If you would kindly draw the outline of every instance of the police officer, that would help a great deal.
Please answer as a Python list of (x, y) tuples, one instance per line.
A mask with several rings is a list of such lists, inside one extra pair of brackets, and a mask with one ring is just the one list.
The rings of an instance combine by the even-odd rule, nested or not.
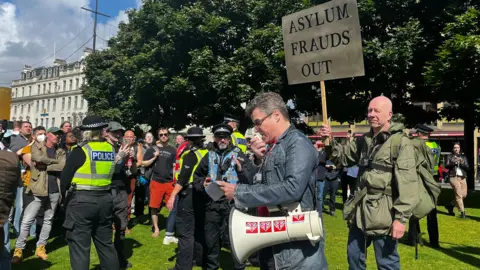
[(131, 173), (136, 170), (136, 162), (132, 162), (132, 166), (130, 169), (126, 166), (128, 159), (133, 159), (133, 151), (131, 145), (126, 144), (122, 144), (122, 139), (125, 129), (121, 124), (115, 121), (108, 122), (105, 137), (108, 143), (110, 143), (121, 158), (115, 163), (115, 167), (111, 185), (112, 189), (113, 203), (113, 222), (115, 230), (114, 240), (114, 244), (118, 257), (120, 268), (125, 269), (131, 268), (132, 264), (127, 260), (124, 254), (125, 230), (126, 232), (128, 221), (128, 189), (130, 185), (130, 180), (127, 172)]
[(233, 130), (233, 132), (231, 136), (233, 146), (236, 146), (241, 149), (241, 151), (245, 154), (246, 154), (247, 148), (247, 142), (243, 134), (238, 131), (239, 125), (240, 125), (240, 121), (232, 116), (230, 115), (225, 115), (224, 119), (224, 123), (228, 124)]
[[(210, 151), (201, 161), (194, 173), (194, 182), (202, 185), (205, 189), (214, 182), (225, 181), (232, 183), (240, 182), (243, 183), (248, 183), (248, 179), (242, 172), (247, 171), (251, 171), (250, 162), (238, 147), (232, 145), (231, 140), (231, 136), (234, 130), (228, 125), (224, 123), (213, 127), (214, 139), (214, 149)], [(221, 247), (220, 242), (221, 237), (228, 224), (227, 220), (229, 216), (230, 210), (233, 205), (224, 196), (215, 202), (208, 194), (204, 193), (205, 209), (205, 253), (203, 269), (219, 269), (218, 259)], [(234, 259), (234, 269), (244, 269), (245, 265), (237, 263)], [(247, 168), (245, 171), (240, 168)]]
[(63, 225), (66, 229), (66, 239), (69, 246), (71, 269), (76, 270), (88, 270), (90, 265), (90, 247), (92, 238), (96, 248), (102, 269), (119, 269), (119, 265), (116, 252), (112, 240), (113, 199), (110, 189), (111, 181), (114, 170), (114, 163), (122, 158), (116, 154), (112, 145), (106, 142), (103, 136), (104, 129), (108, 126), (100, 116), (88, 116), (82, 120), (83, 141), (78, 147), (74, 148), (67, 159), (65, 168), (61, 176), (61, 191), (63, 195), (68, 188), (64, 204), (66, 208), (66, 218)]
[(176, 184), (171, 196), (167, 204), (167, 208), (171, 211), (174, 207), (175, 199), (178, 194), (179, 201), (177, 206), (176, 227), (178, 239), (178, 250), (176, 264), (174, 269), (180, 270), (193, 269), (195, 239), (194, 237), (195, 229), (197, 226), (195, 216), (196, 209), (194, 202), (198, 200), (198, 192), (194, 191), (200, 187), (193, 188), (193, 174), (202, 159), (209, 152), (203, 146), (203, 141), (205, 137), (201, 128), (197, 127), (192, 127), (187, 132), (185, 139), (187, 139), (189, 149), (184, 151), (180, 158), (180, 169)]
[[(435, 171), (438, 176), (438, 169), (440, 157), (440, 148), (436, 142), (429, 141), (429, 137), (431, 132), (434, 130), (425, 125), (417, 124), (416, 127), (416, 131), (418, 135), (414, 143), (419, 143), (424, 144), (431, 150), (431, 154), (430, 158), (426, 157), (426, 160), (433, 160), (433, 164), (428, 164), (432, 166), (432, 173), (435, 177)], [(437, 210), (435, 207), (427, 216), (427, 228), (431, 247), (435, 248), (439, 248), (439, 236), (437, 214)], [(416, 245), (418, 242), (420, 233), (421, 233), (420, 229), (419, 220), (411, 218), (409, 222), (408, 239), (408, 244), (412, 245)]]

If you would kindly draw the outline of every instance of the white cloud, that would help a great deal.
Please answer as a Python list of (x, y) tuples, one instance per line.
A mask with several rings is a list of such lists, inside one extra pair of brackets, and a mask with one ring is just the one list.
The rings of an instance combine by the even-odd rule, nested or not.
[[(11, 3), (0, 3), (0, 41), (0, 86), (9, 86), (12, 80), (20, 78), (20, 71), (24, 65), (32, 65), (39, 63), (33, 67), (48, 66), (53, 64), (54, 45), (56, 48), (56, 58), (64, 59), (70, 56), (67, 62), (78, 60), (83, 55), (83, 48), (72, 54), (93, 36), (93, 14), (81, 9), (82, 6), (92, 9), (89, 5), (90, 0), (18, 0)], [(121, 11), (104, 23), (99, 23), (97, 27), (97, 49), (105, 49), (107, 44), (103, 39), (107, 40), (117, 33), (119, 21), (128, 21), (125, 11)], [(92, 40), (85, 46), (92, 47)], [(137, 0), (137, 8), (139, 4), (139, 0)]]

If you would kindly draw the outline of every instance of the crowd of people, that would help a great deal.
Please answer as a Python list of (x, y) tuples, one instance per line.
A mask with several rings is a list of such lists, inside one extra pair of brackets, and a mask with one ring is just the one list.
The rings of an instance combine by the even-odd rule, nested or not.
[[(1, 260), (2, 269), (9, 269), (10, 262), (21, 265), (27, 237), (38, 232), (35, 255), (44, 260), (49, 260), (46, 247), (54, 222), (61, 222), (69, 248), (71, 269), (89, 269), (91, 239), (94, 243), (103, 269), (125, 269), (133, 267), (125, 255), (125, 235), (130, 233), (128, 226), (132, 211), (136, 222), (152, 222), (152, 238), (160, 237), (159, 217), (163, 205), (170, 211), (165, 230), (164, 245), (178, 244), (177, 259), (174, 269), (191, 269), (195, 264), (207, 269), (219, 269), (219, 254), (222, 247), (230, 248), (228, 231), (229, 215), (232, 208), (247, 209), (249, 214), (259, 216), (285, 215), (284, 211), (269, 213), (268, 207), (299, 203), (303, 211), (318, 210), (320, 218), (323, 211), (335, 216), (335, 195), (340, 182), (344, 201), (344, 218), (348, 221), (349, 235), (347, 250), (349, 269), (366, 269), (366, 248), (373, 242), (378, 267), (384, 269), (400, 269), (400, 257), (397, 250), (398, 241), (405, 233), (408, 219), (414, 242), (418, 231), (418, 218), (426, 215), (418, 212), (424, 178), (419, 177), (418, 160), (439, 181), (439, 161), (428, 141), (429, 128), (422, 125), (417, 126), (418, 137), (414, 140), (406, 136), (402, 124), (392, 122), (392, 102), (383, 96), (371, 100), (368, 109), (368, 120), (372, 129), (367, 134), (341, 143), (333, 138), (329, 125), (323, 125), (317, 133), (322, 139), (314, 143), (294, 127), (290, 120), (286, 104), (278, 94), (268, 92), (257, 95), (247, 106), (246, 113), (252, 120), (257, 137), (245, 138), (239, 131), (239, 119), (229, 115), (220, 123), (212, 128), (213, 142), (206, 142), (203, 128), (193, 126), (183, 135), (177, 135), (173, 143), (169, 128), (159, 128), (155, 134), (148, 132), (138, 139), (133, 131), (114, 121), (107, 122), (99, 116), (87, 116), (79, 127), (72, 128), (71, 123), (65, 122), (58, 128), (32, 127), (30, 122), (16, 122), (13, 130), (7, 130), (5, 122), (1, 124), (0, 165), (3, 185), (0, 209), (0, 223), (4, 229), (5, 251)], [(328, 269), (324, 251), (325, 241), (324, 235), (318, 242), (295, 241), (262, 248), (244, 263), (232, 258), (235, 269), (244, 269), (247, 263), (257, 265), (262, 269)], [(465, 219), (463, 200), (466, 196), (466, 179), (468, 164), (457, 143), (446, 163), (456, 198), (447, 208), (451, 214), (457, 205)], [(436, 196), (427, 214), (431, 246), (439, 247), (436, 214)], [(10, 223), (17, 238), (14, 250), (10, 256)], [(424, 157), (419, 157), (417, 149), (424, 149)], [(325, 198), (329, 196), (327, 212)]]

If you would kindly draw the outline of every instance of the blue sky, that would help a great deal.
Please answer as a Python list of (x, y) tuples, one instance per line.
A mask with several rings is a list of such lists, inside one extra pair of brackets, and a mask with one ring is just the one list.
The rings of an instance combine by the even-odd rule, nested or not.
[[(26, 65), (37, 67), (53, 65), (54, 57), (72, 62), (82, 58), (85, 47), (92, 47), (93, 25), (93, 14), (81, 9), (82, 6), (95, 10), (95, 0), (0, 0), (0, 86), (9, 86), (11, 81), (19, 78), (21, 69)], [(98, 17), (97, 33), (99, 38), (97, 42), (97, 49), (101, 50), (107, 48), (107, 41), (118, 32), (118, 24), (122, 21), (129, 21), (125, 11), (131, 8), (140, 8), (142, 0), (99, 0), (98, 8), (100, 12), (110, 15), (112, 18)]]

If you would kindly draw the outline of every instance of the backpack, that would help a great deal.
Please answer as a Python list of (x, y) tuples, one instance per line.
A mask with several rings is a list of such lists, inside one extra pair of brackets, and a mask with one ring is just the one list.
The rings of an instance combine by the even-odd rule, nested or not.
[[(429, 213), (436, 207), (441, 190), (441, 186), (434, 178), (432, 173), (433, 171), (434, 157), (430, 150), (426, 147), (425, 143), (421, 143), (421, 144), (413, 142), (415, 149), (416, 170), (419, 178), (419, 196), (420, 200), (413, 210), (412, 216), (418, 219), (425, 217)], [(391, 155), (394, 165), (398, 156), (402, 138), (413, 140), (402, 133), (392, 135), (391, 150)], [(392, 169), (395, 170), (395, 165)]]

